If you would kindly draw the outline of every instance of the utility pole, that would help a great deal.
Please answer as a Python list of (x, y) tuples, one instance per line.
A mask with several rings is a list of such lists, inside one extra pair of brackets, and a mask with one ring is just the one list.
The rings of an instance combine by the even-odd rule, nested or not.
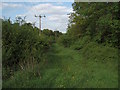
[(35, 17), (39, 17), (39, 30), (40, 28), (39, 32), (39, 36), (41, 33), (41, 19), (42, 17), (47, 17), (45, 15), (43, 16), (42, 15), (36, 16), (35, 14)]

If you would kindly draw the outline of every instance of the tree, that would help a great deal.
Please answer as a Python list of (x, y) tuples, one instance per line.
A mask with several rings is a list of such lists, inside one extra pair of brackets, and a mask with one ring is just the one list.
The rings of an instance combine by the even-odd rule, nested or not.
[(79, 36), (79, 37), (81, 36), (90, 35), (91, 39), (93, 39), (99, 43), (108, 43), (112, 45), (113, 46), (119, 45), (118, 44), (118, 33), (120, 33), (119, 21), (118, 16), (119, 18), (118, 12), (119, 8), (119, 4), (117, 2), (115, 3), (105, 2), (107, 3), (95, 3), (91, 2), (87, 3), (74, 2), (72, 5), (73, 7), (74, 13), (71, 14), (70, 18), (70, 22), (67, 33), (73, 36)]

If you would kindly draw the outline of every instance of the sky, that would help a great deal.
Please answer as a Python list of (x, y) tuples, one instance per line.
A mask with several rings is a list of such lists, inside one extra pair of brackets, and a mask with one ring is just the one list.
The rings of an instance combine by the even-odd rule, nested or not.
[(38, 16), (36, 19), (35, 15), (43, 15), (47, 16), (44, 18), (43, 16), (42, 21), (42, 30), (45, 29), (49, 29), (54, 31), (59, 30), (61, 32), (65, 33), (67, 28), (68, 23), (69, 15), (66, 14), (68, 14), (72, 12), (73, 12), (72, 5), (73, 2), (2, 2), (4, 3), (0, 3), (0, 12), (2, 9), (2, 16), (0, 16), (0, 18), (8, 18), (10, 17), (12, 21), (15, 21), (15, 17), (17, 16), (21, 16), (22, 17), (26, 16), (26, 21), (31, 23), (35, 23), (36, 26), (39, 27), (39, 20)]

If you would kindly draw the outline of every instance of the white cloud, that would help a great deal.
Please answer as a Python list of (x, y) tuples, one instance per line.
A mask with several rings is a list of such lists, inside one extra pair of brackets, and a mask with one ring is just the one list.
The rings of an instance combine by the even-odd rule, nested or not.
[(34, 6), (30, 8), (29, 9), (29, 13), (31, 13), (31, 12), (35, 14), (58, 14), (56, 15), (61, 14), (69, 13), (71, 10), (70, 8), (63, 6), (57, 6), (47, 3), (49, 4), (41, 4)]
[(60, 22), (63, 21), (63, 23), (66, 19), (67, 18), (69, 17), (66, 15), (52, 15), (47, 18), (49, 19), (47, 20)]
[(28, 13), (27, 11), (24, 15), (28, 16), (26, 18), (27, 21), (32, 22), (36, 22), (36, 25), (38, 28), (39, 24), (39, 19), (34, 17), (34, 15), (46, 15), (46, 18), (42, 18), (42, 29), (48, 28), (49, 29), (54, 30), (58, 30), (62, 32), (65, 32), (67, 27), (68, 21), (68, 16), (67, 14), (71, 12), (72, 12), (72, 8), (66, 7), (67, 6), (62, 6), (58, 5), (60, 6), (53, 5), (49, 3), (45, 3), (47, 4), (39, 4), (28, 8)]
[(23, 5), (22, 4), (18, 4), (8, 3), (0, 3), (0, 8), (3, 8), (8, 7), (13, 8), (22, 7)]

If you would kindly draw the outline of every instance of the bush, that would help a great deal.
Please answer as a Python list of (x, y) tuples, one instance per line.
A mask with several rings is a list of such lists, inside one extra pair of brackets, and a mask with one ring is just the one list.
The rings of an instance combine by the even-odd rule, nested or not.
[(2, 28), (3, 33), (2, 31), (3, 38), (2, 36), (3, 45), (2, 48), (3, 53), (2, 55), (3, 61), (2, 59), (3, 67), (5, 68), (9, 68), (14, 70), (15, 72), (20, 66), (21, 63), (24, 66), (26, 66), (27, 63), (34, 62), (40, 62), (41, 59), (42, 61), (45, 52), (49, 49), (50, 45), (48, 41), (44, 38), (41, 38), (43, 37), (38, 35), (38, 31), (35, 31), (33, 27), (32, 28), (31, 24), (25, 24), (21, 26), (18, 26), (20, 25), (15, 23), (13, 24), (9, 21), (3, 21)]
[(89, 43), (91, 39), (90, 40), (90, 36), (83, 36), (85, 37), (81, 37), (81, 38), (76, 40), (76, 42), (70, 47), (76, 50), (78, 50), (82, 49), (85, 45)]
[(73, 43), (73, 39), (75, 39), (67, 35), (63, 35), (59, 37), (57, 42), (65, 47), (71, 47), (69, 46)]
[(94, 42), (91, 42), (88, 44), (82, 49), (81, 49), (80, 53), (81, 51), (80, 55), (81, 53), (86, 61), (90, 60), (98, 62), (103, 62), (101, 63), (105, 62), (114, 61), (112, 62), (116, 63), (118, 59), (118, 52), (116, 48), (114, 48), (107, 46), (100, 45)]

